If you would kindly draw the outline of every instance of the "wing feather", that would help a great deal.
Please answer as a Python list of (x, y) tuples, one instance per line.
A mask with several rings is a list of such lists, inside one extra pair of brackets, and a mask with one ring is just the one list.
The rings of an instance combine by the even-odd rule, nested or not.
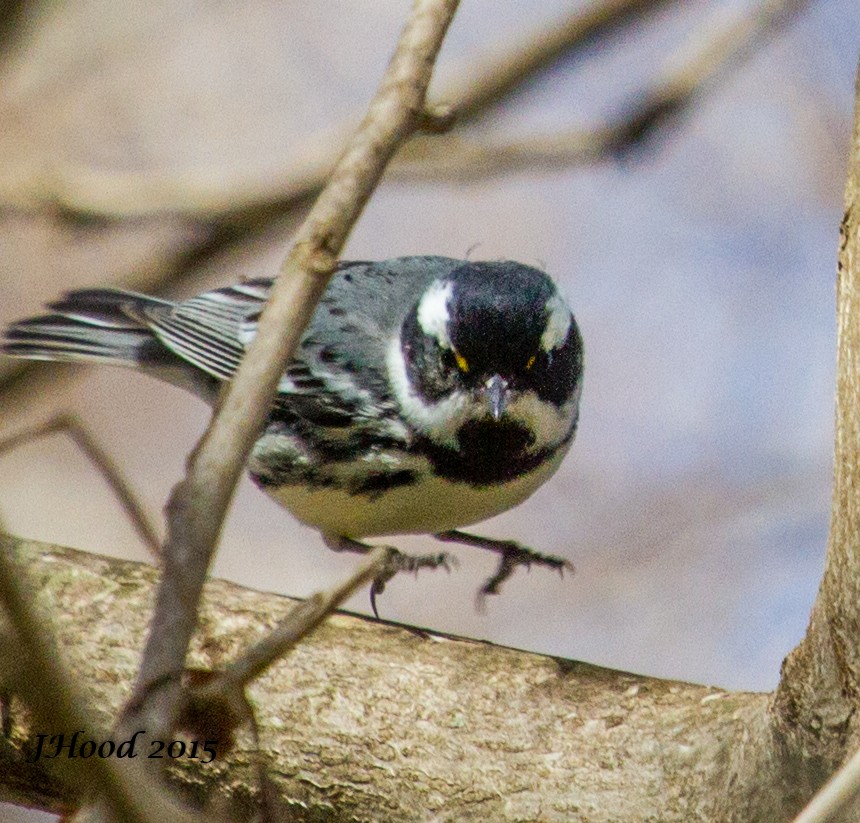
[(240, 331), (249, 316), (258, 315), (271, 288), (271, 281), (260, 280), (251, 289), (245, 284), (217, 289), (175, 304), (145, 306), (141, 318), (164, 345), (195, 367), (221, 380), (230, 379), (235, 372), (244, 354), (246, 346)]

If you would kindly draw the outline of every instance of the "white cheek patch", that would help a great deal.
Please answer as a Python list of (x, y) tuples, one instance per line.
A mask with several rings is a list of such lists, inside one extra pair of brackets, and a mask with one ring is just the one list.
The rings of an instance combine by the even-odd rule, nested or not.
[(548, 353), (561, 346), (565, 341), (568, 335), (573, 318), (570, 310), (558, 292), (557, 292), (548, 300), (546, 308), (548, 313), (546, 326), (541, 339), (541, 346), (544, 352)]
[(417, 308), (417, 319), (423, 333), (436, 339), (443, 348), (451, 348), (448, 326), (450, 315), (448, 307), (453, 291), (453, 283), (437, 281), (432, 284), (421, 298)]
[(465, 392), (455, 391), (450, 395), (436, 402), (425, 401), (415, 392), (408, 379), (407, 370), (400, 343), (399, 337), (395, 337), (390, 344), (387, 357), (388, 370), (394, 392), (403, 415), (414, 428), (438, 444), (453, 447), (458, 447), (457, 434), (461, 426), (469, 419), (477, 416), (478, 412), (486, 413), (481, 404), (475, 403)]
[(568, 401), (561, 408), (542, 400), (533, 392), (528, 392), (518, 397), (511, 403), (504, 416), (521, 424), (533, 433), (535, 439), (527, 451), (534, 452), (555, 447), (567, 437), (578, 414), (578, 410), (581, 388), (577, 387)]

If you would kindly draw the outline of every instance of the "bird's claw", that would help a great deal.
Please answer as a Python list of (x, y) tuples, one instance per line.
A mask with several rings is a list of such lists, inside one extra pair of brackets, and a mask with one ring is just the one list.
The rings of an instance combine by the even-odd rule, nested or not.
[(387, 546), (388, 558), (383, 570), (374, 578), (370, 588), (370, 602), (374, 616), (379, 620), (379, 615), (377, 607), (377, 596), (384, 592), (386, 584), (397, 574), (401, 572), (412, 572), (417, 576), (419, 570), (425, 568), (432, 569), (443, 568), (450, 573), (452, 566), (456, 566), (457, 562), (455, 557), (445, 552), (422, 555), (415, 555), (407, 554), (391, 546)]
[(495, 573), (489, 577), (479, 591), (477, 597), (477, 605), (479, 609), (483, 609), (486, 595), (500, 594), (501, 586), (513, 573), (518, 566), (524, 566), (529, 572), (533, 564), (557, 570), (563, 579), (565, 570), (573, 573), (575, 569), (572, 563), (564, 558), (540, 553), (512, 541), (499, 541), (493, 548), (501, 554), (498, 566)]

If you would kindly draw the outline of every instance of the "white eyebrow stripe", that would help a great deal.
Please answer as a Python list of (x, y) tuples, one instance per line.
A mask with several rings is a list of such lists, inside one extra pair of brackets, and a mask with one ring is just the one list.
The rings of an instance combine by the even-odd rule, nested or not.
[(453, 293), (453, 282), (437, 281), (431, 285), (419, 301), (417, 312), (417, 317), (419, 325), (425, 334), (434, 338), (445, 348), (451, 348), (451, 343), (448, 331), (450, 316), (448, 305)]
[(541, 346), (544, 352), (548, 353), (561, 346), (567, 338), (573, 320), (571, 311), (557, 290), (548, 301), (546, 307), (548, 314), (546, 326), (541, 338)]

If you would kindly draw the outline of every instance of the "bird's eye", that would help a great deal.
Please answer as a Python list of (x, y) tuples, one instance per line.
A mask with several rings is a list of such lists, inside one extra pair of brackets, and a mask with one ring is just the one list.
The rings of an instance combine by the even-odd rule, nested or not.
[(468, 373), (469, 367), (467, 360), (458, 352), (455, 349), (453, 352), (456, 364), (460, 371), (464, 373)]
[(534, 365), (536, 361), (537, 356), (533, 354), (528, 360), (525, 365), (525, 370), (527, 371), (531, 369)]
[(469, 366), (468, 362), (459, 352), (454, 349), (444, 349), (442, 352), (442, 362), (444, 367), (449, 370), (453, 370), (455, 367), (464, 374), (469, 372)]

